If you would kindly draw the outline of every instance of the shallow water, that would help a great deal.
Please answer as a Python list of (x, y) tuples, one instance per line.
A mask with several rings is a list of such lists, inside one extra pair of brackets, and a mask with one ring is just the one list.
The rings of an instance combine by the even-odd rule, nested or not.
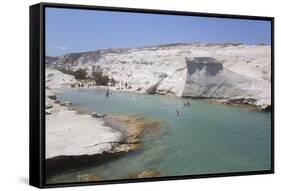
[[(81, 174), (92, 174), (107, 180), (128, 178), (130, 174), (146, 169), (153, 169), (159, 171), (162, 176), (171, 176), (216, 173), (267, 170), (271, 168), (271, 114), (267, 113), (251, 111), (249, 108), (216, 104), (203, 100), (190, 100), (192, 106), (188, 107), (184, 107), (184, 103), (186, 99), (157, 95), (142, 95), (131, 93), (115, 92), (107, 98), (105, 95), (105, 90), (65, 90), (63, 94), (58, 95), (59, 99), (72, 102), (76, 106), (92, 111), (110, 114), (111, 113), (136, 113), (148, 117), (160, 120), (165, 126), (163, 134), (151, 137), (147, 136), (143, 141), (143, 148), (136, 152), (130, 153), (119, 158), (107, 162), (98, 166), (89, 166), (83, 169), (71, 169), (67, 172), (54, 176), (47, 181), (51, 183), (56, 182), (69, 182), (78, 181), (77, 176)], [(176, 110), (180, 111), (181, 115), (176, 117)]]

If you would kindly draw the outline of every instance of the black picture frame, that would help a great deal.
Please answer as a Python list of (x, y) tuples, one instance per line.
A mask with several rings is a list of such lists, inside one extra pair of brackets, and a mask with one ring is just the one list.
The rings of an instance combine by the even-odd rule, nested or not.
[[(29, 153), (29, 181), (30, 185), (40, 188), (47, 188), (73, 186), (95, 185), (104, 184), (127, 183), (157, 181), (172, 180), (198, 178), (225, 177), (230, 176), (252, 175), (265, 174), (270, 174), (274, 173), (274, 17), (267, 17), (243, 15), (219, 14), (176, 11), (162, 10), (144, 9), (112, 7), (67, 4), (45, 3), (40, 3), (35, 5), (30, 6), (30, 83), (30, 100), (29, 98), (30, 106)], [(73, 9), (113, 11), (122, 12), (146, 13), (170, 15), (198, 16), (201, 17), (230, 18), (271, 21), (271, 104), (272, 102), (271, 111), (271, 170), (257, 171), (233, 172), (227, 173), (203, 174), (197, 175), (175, 176), (155, 178), (135, 179), (109, 180), (90, 182), (47, 184), (45, 182), (45, 64), (45, 9), (50, 7), (55, 8)]]

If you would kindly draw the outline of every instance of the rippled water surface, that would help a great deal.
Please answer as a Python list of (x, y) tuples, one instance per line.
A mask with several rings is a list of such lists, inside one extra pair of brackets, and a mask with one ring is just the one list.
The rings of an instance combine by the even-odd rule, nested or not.
[[(230, 106), (212, 103), (202, 100), (190, 100), (192, 106), (188, 107), (184, 107), (184, 103), (186, 99), (157, 95), (140, 95), (132, 93), (114, 92), (109, 97), (105, 97), (105, 90), (81, 90), (71, 89), (57, 96), (62, 100), (71, 102), (76, 106), (89, 110), (108, 114), (113, 113), (135, 113), (147, 117), (158, 119), (165, 125), (164, 132), (156, 136), (148, 136), (143, 138), (143, 148), (136, 152), (130, 153), (119, 158), (108, 161), (98, 166), (90, 165), (86, 168), (80, 169), (72, 169), (52, 177), (47, 181), (52, 182), (70, 182), (77, 181), (78, 174), (92, 174), (107, 179), (119, 179), (128, 178), (130, 174), (146, 169), (153, 169), (159, 171), (162, 176), (190, 175), (197, 174), (266, 170), (271, 168), (271, 113), (266, 113), (253, 111), (248, 108), (240, 106)], [(176, 116), (176, 110), (180, 110), (180, 116)]]

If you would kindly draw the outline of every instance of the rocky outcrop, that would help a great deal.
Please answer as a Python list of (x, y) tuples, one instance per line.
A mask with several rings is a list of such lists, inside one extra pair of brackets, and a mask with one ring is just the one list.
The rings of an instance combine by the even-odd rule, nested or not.
[(92, 118), (102, 118), (106, 116), (105, 114), (97, 113), (98, 112), (93, 112), (90, 114)]
[(220, 99), (224, 99), (226, 103), (249, 104), (256, 105), (262, 108), (266, 105), (270, 105), (270, 85), (269, 81), (258, 79), (252, 78), (249, 76), (243, 75), (225, 68), (224, 69), (224, 65), (217, 60), (213, 58), (209, 57), (198, 57), (191, 59), (186, 59), (187, 69), (187, 76), (185, 85), (184, 90), (182, 96), (185, 97), (203, 98)]
[(130, 174), (129, 178), (149, 178), (158, 177), (162, 174), (157, 170), (153, 169), (146, 169), (144, 170), (135, 172), (135, 173)]
[(160, 80), (155, 84), (150, 87), (149, 87), (144, 91), (149, 94), (154, 94), (158, 92), (159, 86), (161, 83), (167, 76), (166, 74), (160, 74), (158, 77)]
[(46, 96), (52, 100), (57, 100), (57, 97), (55, 93), (51, 91), (46, 91)]
[(65, 102), (60, 102), (59, 104), (62, 106), (71, 106), (72, 104), (72, 103), (67, 101)]
[[(122, 135), (120, 132), (114, 131), (110, 127), (106, 126), (102, 120), (95, 118), (93, 118), (89, 115), (77, 115), (75, 110), (72, 110), (65, 106), (62, 106), (53, 102), (55, 101), (48, 98), (46, 100), (46, 105), (52, 105), (52, 107), (46, 110), (46, 159), (52, 159), (61, 156), (67, 157), (68, 156), (94, 155), (110, 151), (117, 145), (109, 143), (112, 142), (117, 142), (122, 140)], [(98, 143), (108, 142), (107, 144), (100, 144)], [(93, 147), (88, 146), (95, 144), (97, 145)]]
[(66, 87), (70, 87), (73, 84), (77, 83), (76, 78), (75, 80), (74, 76), (66, 74), (63, 73), (58, 70), (47, 67), (46, 70), (46, 88), (49, 89), (58, 89)]

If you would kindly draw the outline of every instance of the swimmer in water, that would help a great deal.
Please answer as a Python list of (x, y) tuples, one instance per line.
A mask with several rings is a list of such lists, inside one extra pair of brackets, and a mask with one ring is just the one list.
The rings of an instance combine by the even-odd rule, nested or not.
[(109, 95), (109, 91), (108, 89), (105, 96), (108, 97)]

